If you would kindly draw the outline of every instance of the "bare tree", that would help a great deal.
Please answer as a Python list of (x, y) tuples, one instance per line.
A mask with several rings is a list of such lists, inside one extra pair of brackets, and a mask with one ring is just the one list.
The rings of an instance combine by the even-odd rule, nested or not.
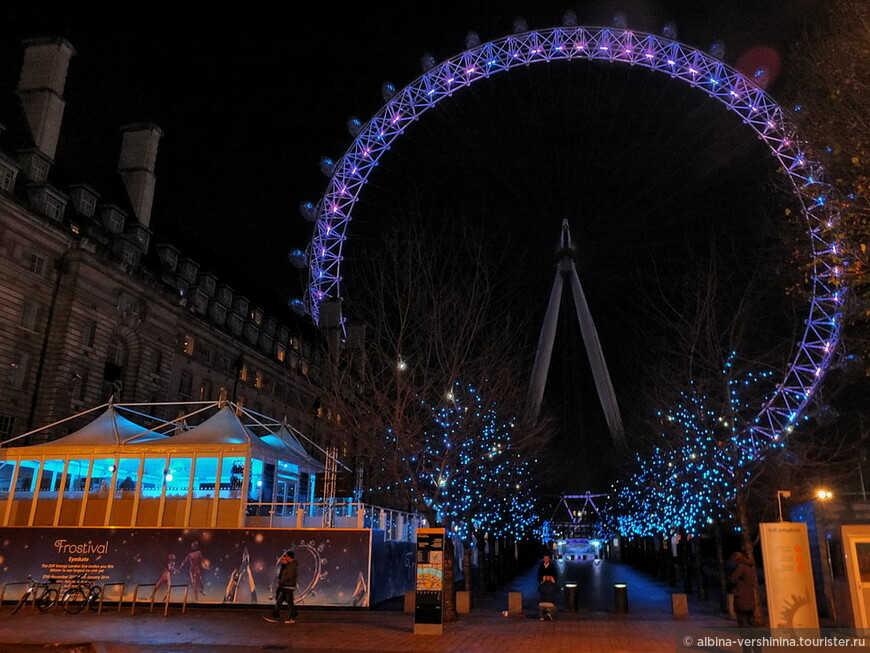
[[(366, 327), (365, 359), (336, 361), (329, 400), (348, 436), (347, 449), (363, 467), (367, 500), (419, 512), (432, 526), (444, 526), (450, 533), (475, 522), (481, 529), (506, 527), (509, 522), (527, 520), (533, 503), (516, 501), (516, 496), (533, 496), (530, 468), (549, 433), (547, 424), (526, 419), (527, 376), (522, 366), (527, 357), (521, 349), (523, 328), (511, 318), (503, 289), (495, 284), (494, 261), (485, 251), (483, 237), (466, 228), (457, 233), (412, 219), (384, 236), (378, 247), (355, 265), (352, 296), (342, 308), (352, 329), (361, 322)], [(445, 619), (455, 619), (453, 555), (448, 545), (445, 557)], [(504, 515), (492, 507), (501, 502), (514, 514)]]
[(811, 156), (822, 163), (839, 193), (838, 205), (841, 215), (841, 226), (848, 248), (843, 258), (843, 265), (851, 290), (851, 299), (847, 305), (846, 341), (850, 349), (867, 358), (870, 354), (870, 339), (867, 328), (870, 311), (870, 260), (867, 255), (870, 244), (870, 20), (864, 0), (832, 0), (820, 6), (822, 19), (808, 26), (804, 37), (788, 54), (792, 71), (785, 89), (801, 138), (808, 143)]

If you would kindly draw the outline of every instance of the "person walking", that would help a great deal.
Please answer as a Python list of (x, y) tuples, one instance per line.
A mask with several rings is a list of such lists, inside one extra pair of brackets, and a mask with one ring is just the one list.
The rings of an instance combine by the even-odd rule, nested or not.
[(295, 623), (297, 612), (294, 600), (294, 592), (297, 586), (298, 568), (298, 563), (295, 559), (295, 553), (289, 550), (284, 552), (280, 560), (281, 565), (278, 573), (277, 586), (275, 592), (275, 602), (271, 616), (264, 616), (264, 620), (274, 623), (280, 622), (282, 606), (286, 602), (289, 609), (288, 619), (283, 623)]
[(552, 621), (555, 608), (555, 596), (557, 587), (558, 573), (555, 563), (552, 562), (550, 555), (545, 554), (538, 568), (537, 577), (539, 585), (539, 608), (541, 621), (547, 620)]
[[(738, 551), (732, 554), (730, 561), (736, 566), (729, 576), (729, 581), (734, 599), (734, 608), (737, 618), (739, 628), (748, 629), (756, 628), (755, 617), (755, 612), (757, 605), (757, 591), (758, 581), (755, 567), (744, 553)], [(761, 653), (760, 644), (743, 643), (743, 653)]]

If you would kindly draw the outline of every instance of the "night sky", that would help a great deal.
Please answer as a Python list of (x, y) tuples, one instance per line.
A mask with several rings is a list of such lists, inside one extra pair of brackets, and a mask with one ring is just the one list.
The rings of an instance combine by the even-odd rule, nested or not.
[[(223, 13), (215, 3), (189, 2), (182, 13), (144, 4), (84, 13), (73, 3), (8, 3), (0, 29), (0, 84), (16, 85), (23, 38), (60, 34), (75, 46), (66, 90), (67, 110), (57, 159), (104, 172), (117, 166), (120, 125), (145, 119), (162, 127), (152, 228), (198, 260), (215, 260), (256, 283), (262, 296), (279, 305), (301, 295), (306, 278), (286, 261), (287, 252), (307, 245), (312, 226), (298, 215), (300, 201), (316, 202), (327, 186), (317, 162), (324, 155), (338, 159), (352, 141), (344, 125), (352, 115), (365, 121), (381, 107), (380, 85), (387, 80), (401, 88), (419, 75), (422, 54), (429, 52), (438, 62), (463, 50), (467, 31), (476, 30), (484, 42), (509, 34), (515, 16), (525, 17), (531, 29), (558, 26), (565, 9), (575, 9), (580, 25), (608, 25), (616, 12), (624, 12), (630, 29), (659, 33), (665, 21), (675, 21), (681, 42), (707, 49), (716, 40), (725, 41), (725, 61), (734, 65), (755, 46), (770, 46), (782, 55), (781, 77), (789, 74), (787, 48), (812, 19), (810, 0), (683, 2), (493, 3), (309, 3), (296, 15), (256, 5)], [(788, 201), (775, 191), (772, 158), (746, 126), (704, 94), (644, 70), (594, 63), (563, 62), (513, 71), (459, 92), (413, 125), (382, 160), (354, 212), (346, 246), (345, 295), (352, 291), (353, 262), (375, 241), (379, 229), (418, 209), (427, 220), (485, 225), (494, 252), (504, 255), (506, 287), (511, 286), (518, 311), (542, 318), (553, 277), (560, 222), (568, 217), (578, 248), (578, 268), (627, 420), (634, 417), (642, 367), (662, 346), (645, 315), (650, 303), (675, 299), (715, 250), (730, 270), (729, 287), (739, 290), (775, 241), (776, 223)], [(564, 447), (608, 457), (606, 428), (588, 400), (565, 397), (595, 397), (590, 379), (582, 374), (583, 354), (557, 345), (548, 402), (569, 424), (562, 436)], [(772, 283), (769, 312), (757, 318), (753, 340), (761, 352), (801, 321), (782, 320), (789, 310)], [(587, 467), (570, 491), (600, 490), (607, 470), (585, 455)], [(538, 331), (529, 330), (530, 361)], [(571, 341), (570, 332), (560, 331), (559, 342)], [(777, 82), (767, 89), (777, 98)]]

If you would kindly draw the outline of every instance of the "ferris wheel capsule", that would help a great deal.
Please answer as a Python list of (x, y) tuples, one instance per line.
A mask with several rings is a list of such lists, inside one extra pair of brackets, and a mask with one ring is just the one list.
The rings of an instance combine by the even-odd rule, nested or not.
[(288, 307), (297, 315), (302, 316), (306, 314), (307, 312), (305, 305), (303, 301), (297, 298), (293, 298), (288, 301)]
[(465, 40), (465, 44), (467, 49), (471, 49), (477, 47), (480, 43), (480, 37), (476, 31), (469, 31), (466, 35)]
[(519, 16), (514, 19), (513, 26), (513, 32), (516, 34), (527, 32), (529, 29), (527, 21), (524, 17)]
[(725, 52), (725, 44), (720, 40), (716, 40), (711, 46), (709, 51), (712, 56), (718, 58), (716, 59), (724, 60)]
[(434, 56), (430, 53), (427, 52), (422, 56), (421, 61), (421, 66), (423, 71), (425, 72), (432, 69), (436, 64)]
[(317, 214), (316, 206), (312, 202), (308, 201), (303, 201), (300, 205), (299, 209), (302, 216), (308, 221), (313, 222), (316, 220)]
[(574, 27), (578, 25), (578, 20), (576, 12), (573, 10), (567, 10), (564, 14), (562, 20), (562, 27)]
[(347, 128), (350, 135), (356, 137), (362, 129), (362, 123), (360, 119), (356, 117), (350, 117), (347, 122)]
[(627, 19), (626, 14), (622, 12), (617, 12), (613, 17), (611, 21), (611, 26), (616, 28), (623, 29), (627, 29)]
[(307, 267), (308, 263), (308, 257), (306, 253), (299, 249), (294, 249), (288, 253), (288, 260), (293, 266), (299, 269), (303, 269)]
[(669, 21), (664, 24), (662, 31), (662, 36), (669, 39), (676, 40), (678, 35), (677, 26), (673, 21)]
[(387, 102), (395, 96), (396, 92), (396, 87), (392, 83), (388, 82), (384, 82), (381, 88), (381, 92), (383, 99)]
[(328, 177), (331, 177), (335, 169), (335, 162), (331, 157), (325, 156), (320, 159), (320, 168), (324, 175)]

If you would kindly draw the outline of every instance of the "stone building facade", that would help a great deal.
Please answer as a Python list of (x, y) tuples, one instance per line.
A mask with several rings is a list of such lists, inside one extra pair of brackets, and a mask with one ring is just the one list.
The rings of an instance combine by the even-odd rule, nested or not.
[[(61, 134), (67, 71), (75, 52), (66, 39), (48, 38), (25, 41), (23, 65), (17, 87), (0, 100), (0, 441), (6, 441), (113, 399), (117, 402), (167, 402), (227, 399), (258, 412), (288, 421), (303, 432), (326, 431), (332, 417), (318, 400), (317, 379), (327, 338), (307, 320), (277, 306), (273, 313), (249, 300), (245, 290), (223, 282), (219, 270), (206, 269), (150, 229), (157, 151), (162, 132), (156, 125), (143, 123), (124, 126), (115, 180), (100, 187), (54, 159)], [(82, 425), (67, 421), (49, 430), (17, 440), (16, 444), (53, 439)]]

